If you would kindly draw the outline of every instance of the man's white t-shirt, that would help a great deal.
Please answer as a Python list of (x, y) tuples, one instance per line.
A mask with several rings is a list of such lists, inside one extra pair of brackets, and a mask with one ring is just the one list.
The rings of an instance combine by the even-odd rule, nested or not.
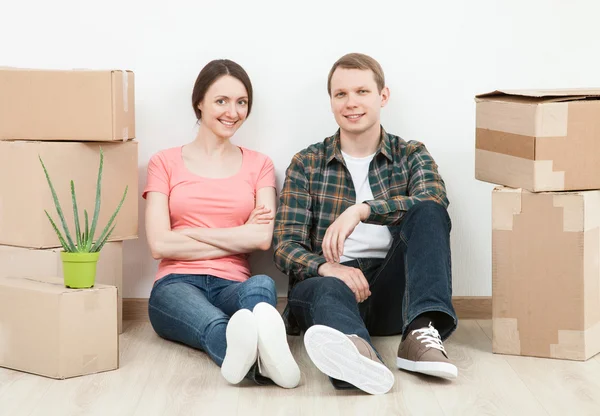
[[(359, 222), (353, 232), (349, 235), (344, 244), (343, 254), (340, 259), (340, 262), (350, 261), (359, 258), (384, 258), (389, 250), (393, 240), (388, 228), (386, 226), (370, 224)], [(347, 167), (351, 175), (356, 194), (356, 202), (359, 203), (363, 201), (374, 199), (368, 178), (369, 166), (375, 154), (361, 158), (356, 158), (342, 152)]]

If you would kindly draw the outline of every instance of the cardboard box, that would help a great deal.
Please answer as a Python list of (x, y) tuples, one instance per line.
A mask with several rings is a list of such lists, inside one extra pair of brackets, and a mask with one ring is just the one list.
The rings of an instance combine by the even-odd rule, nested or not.
[[(9, 277), (27, 277), (32, 278), (42, 276), (63, 276), (62, 263), (60, 256), (61, 248), (49, 249), (34, 249), (6, 246), (0, 246), (0, 278)], [(122, 303), (123, 281), (123, 242), (107, 242), (102, 250), (97, 265), (96, 283), (101, 284), (115, 286), (117, 290), (117, 315), (118, 333), (122, 334)]]
[(492, 238), (493, 260), (493, 352), (507, 354), (575, 360), (586, 360), (600, 352), (600, 191), (561, 192), (553, 193), (532, 193), (525, 190), (499, 187), (492, 192), (493, 228)]
[(117, 291), (114, 286), (99, 285), (92, 289), (77, 290), (64, 288), (62, 278), (25, 278), (3, 277), (0, 281), (0, 366), (12, 369), (59, 379), (67, 378), (117, 369), (119, 365), (119, 354), (116, 311)]
[(52, 70), (9, 68), (0, 68), (0, 140), (65, 140), (88, 141), (121, 141), (135, 138), (135, 115), (134, 74), (130, 71), (104, 70)]
[(104, 154), (100, 213), (95, 235), (98, 238), (120, 201), (127, 185), (128, 189), (127, 196), (115, 220), (116, 227), (111, 236), (111, 242), (137, 238), (138, 233), (138, 141), (122, 143), (54, 142), (0, 141), (0, 244), (33, 248), (47, 248), (60, 247), (60, 243), (44, 211), (48, 211), (61, 231), (62, 228), (38, 154), (42, 158), (55, 188), (70, 231), (74, 237), (74, 219), (70, 187), (70, 180), (74, 181), (81, 226), (84, 224), (84, 208), (88, 212), (90, 227), (94, 212), (99, 161), (99, 148), (101, 144)]
[(536, 192), (543, 191), (586, 190), (600, 189), (600, 89), (576, 90), (528, 90), (497, 91), (476, 96), (476, 142), (475, 177), (479, 180)]

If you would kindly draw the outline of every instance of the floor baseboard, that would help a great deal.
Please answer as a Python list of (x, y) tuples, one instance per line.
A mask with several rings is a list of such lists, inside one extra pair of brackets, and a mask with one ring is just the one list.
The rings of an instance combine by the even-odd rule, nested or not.
[(492, 296), (457, 296), (452, 298), (452, 302), (459, 319), (492, 319)]
[[(458, 296), (453, 298), (453, 305), (459, 319), (491, 319), (492, 315), (492, 298), (484, 296)], [(148, 319), (148, 298), (123, 298), (123, 320), (143, 321)], [(287, 302), (287, 298), (281, 296), (278, 300), (277, 308), (281, 311), (285, 306)]]

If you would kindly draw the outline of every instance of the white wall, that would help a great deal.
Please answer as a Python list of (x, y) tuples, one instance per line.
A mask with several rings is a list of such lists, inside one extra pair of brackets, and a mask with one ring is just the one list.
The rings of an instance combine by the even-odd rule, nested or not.
[[(288, 5), (282, 1), (202, 1), (194, 0), (146, 1), (106, 0), (4, 1), (0, 4), (0, 65), (47, 68), (107, 68), (130, 69), (136, 73), (137, 138), (140, 143), (140, 189), (144, 188), (147, 159), (158, 150), (192, 141), (195, 135), (190, 96), (197, 73), (211, 59), (224, 57), (237, 61), (249, 72), (255, 88), (255, 106), (251, 116), (234, 141), (272, 156), (281, 188), (285, 168), (296, 151), (333, 133), (337, 127), (330, 112), (325, 80), (331, 64), (344, 53), (356, 51), (372, 55), (383, 65), (391, 92), (391, 103), (383, 110), (382, 123), (390, 133), (425, 142), (438, 163), (447, 184), (451, 201), (454, 295), (491, 295), (490, 185), (474, 180), (474, 94), (502, 88), (600, 87), (600, 60), (597, 23), (600, 5), (596, 0), (569, 0), (347, 1), (305, 1)], [(156, 267), (145, 246), (143, 203), (140, 197), (140, 239), (126, 243), (126, 268), (125, 297), (148, 297)], [(288, 281), (273, 267), (270, 253), (254, 258), (255, 271), (271, 273), (277, 279), (280, 293), (285, 293)]]

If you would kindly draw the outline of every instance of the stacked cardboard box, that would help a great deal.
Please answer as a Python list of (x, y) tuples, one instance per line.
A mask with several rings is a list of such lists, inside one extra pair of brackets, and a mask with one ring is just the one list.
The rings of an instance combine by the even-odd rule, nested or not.
[[(118, 366), (118, 335), (122, 330), (122, 241), (138, 237), (138, 144), (135, 137), (134, 75), (131, 71), (101, 70), (47, 70), (0, 68), (0, 297), (11, 297), (11, 311), (24, 309), (18, 313), (0, 312), (0, 332), (14, 347), (0, 351), (0, 365), (60, 378), (114, 369)], [(56, 209), (39, 158), (42, 158), (54, 185), (68, 225), (73, 233), (74, 215), (71, 203), (70, 180), (74, 182), (80, 218), (83, 225), (83, 209), (87, 210), (91, 221), (94, 208), (101, 147), (104, 155), (100, 213), (96, 233), (97, 238), (119, 203), (126, 185), (129, 191), (116, 220), (115, 229), (100, 254), (95, 288), (87, 290), (66, 289), (62, 283), (61, 245), (44, 211), (57, 219)], [(56, 342), (46, 358), (37, 361), (34, 350), (26, 347), (40, 337), (50, 337)], [(85, 354), (64, 367), (65, 352), (77, 356), (73, 348), (78, 344), (85, 346)], [(64, 332), (65, 327), (80, 328), (79, 332)], [(104, 342), (96, 342), (97, 331), (102, 334)], [(47, 325), (39, 326), (42, 315)], [(15, 316), (23, 311), (25, 318)], [(33, 363), (30, 367), (20, 363)]]
[(498, 91), (476, 96), (476, 144), (475, 175), (477, 179), (499, 185), (492, 192), (492, 246), (493, 352), (507, 354), (578, 360), (586, 360), (600, 351), (600, 90), (545, 90), (541, 91)]
[[(0, 245), (0, 278), (15, 277), (58, 276), (63, 275), (60, 253), (63, 248), (35, 249)], [(119, 241), (112, 241), (106, 243), (101, 253), (97, 266), (96, 282), (100, 284), (115, 286), (117, 290), (117, 318), (118, 332), (122, 334), (122, 301), (123, 279), (123, 243)]]
[(116, 286), (97, 284), (91, 289), (76, 290), (65, 288), (62, 277), (38, 277), (26, 278), (4, 277), (0, 279), (0, 337), (2, 344), (0, 351), (0, 366), (54, 378), (61, 379), (117, 369), (119, 364), (118, 341), (116, 322)]

